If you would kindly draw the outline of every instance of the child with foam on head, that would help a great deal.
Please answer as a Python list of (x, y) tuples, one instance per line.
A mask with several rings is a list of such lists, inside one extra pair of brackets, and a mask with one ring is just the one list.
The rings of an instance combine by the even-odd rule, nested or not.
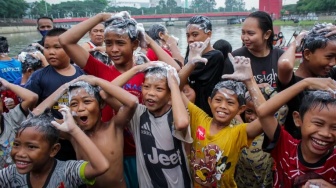
[[(278, 64), (278, 79), (277, 83), (279, 92), (291, 86), (305, 78), (312, 77), (330, 77), (336, 81), (336, 61), (335, 62), (336, 54), (336, 33), (329, 30), (332, 28), (336, 28), (336, 27), (331, 24), (322, 24), (315, 24), (311, 30), (307, 32), (306, 31), (299, 34), (286, 51), (279, 59)], [(301, 139), (300, 130), (295, 125), (292, 115), (294, 111), (298, 111), (303, 99), (305, 91), (303, 91), (293, 98), (287, 104), (289, 109), (288, 116), (285, 123), (285, 128), (295, 139)], [(302, 61), (294, 72), (296, 58), (295, 57), (296, 52), (302, 53)]]
[(140, 187), (190, 187), (192, 186), (188, 170), (187, 159), (184, 150), (184, 146), (183, 142), (191, 143), (192, 142), (188, 128), (189, 121), (188, 114), (183, 104), (178, 83), (177, 70), (163, 62), (151, 62), (134, 67), (114, 80), (113, 83), (120, 86), (135, 74), (145, 71), (145, 80), (142, 86), (142, 92), (144, 101), (144, 105), (138, 104), (136, 111), (130, 123), (130, 129), (134, 137), (136, 145), (137, 171)]
[[(77, 125), (72, 117), (69, 107), (61, 106), (60, 111), (62, 113), (64, 122), (61, 124), (55, 122), (51, 113), (46, 112), (37, 116), (32, 117), (23, 122), (17, 130), (11, 154), (15, 164), (8, 167), (0, 171), (0, 185), (6, 187), (31, 187), (35, 188), (42, 187), (77, 187), (84, 184), (94, 184), (95, 178), (105, 172), (109, 167), (109, 163), (99, 150)], [(71, 138), (76, 142), (78, 147), (81, 148), (87, 157), (88, 161), (59, 161), (54, 158), (60, 148), (59, 139), (59, 130), (71, 135)]]
[[(60, 36), (60, 42), (68, 55), (75, 61), (78, 66), (82, 68), (87, 73), (106, 80), (111, 81), (124, 73), (134, 67), (133, 54), (139, 45), (142, 47), (150, 46), (155, 52), (160, 60), (165, 57), (165, 61), (178, 69), (180, 69), (176, 62), (165, 53), (149, 36), (146, 43), (144, 29), (141, 24), (138, 24), (127, 12), (123, 11), (114, 15), (107, 13), (100, 13), (91, 18), (80, 23), (68, 30), (67, 32)], [(104, 35), (106, 48), (106, 52), (111, 60), (114, 62), (114, 66), (108, 66), (102, 63), (89, 54), (89, 52), (76, 43), (93, 27), (101, 22), (105, 22), (105, 31)], [(125, 174), (128, 187), (138, 187), (135, 160), (135, 145), (130, 131), (126, 127), (124, 134), (124, 154)], [(142, 102), (141, 86), (144, 80), (144, 74), (138, 74), (123, 83), (123, 88), (138, 97), (139, 101)], [(102, 110), (102, 118), (103, 122), (109, 121), (114, 114), (111, 108), (107, 107)]]
[[(224, 75), (223, 78), (234, 79), (239, 81), (228, 80), (220, 82), (216, 85), (208, 99), (208, 102), (214, 118), (209, 116), (206, 112), (193, 104), (185, 97), (183, 97), (184, 105), (188, 107), (190, 118), (191, 135), (194, 140), (192, 146), (190, 154), (190, 165), (192, 177), (194, 181), (194, 187), (237, 187), (234, 178), (235, 167), (239, 158), (239, 151), (244, 147), (249, 146), (253, 139), (257, 136), (261, 134), (262, 130), (258, 120), (246, 124), (246, 123), (234, 126), (230, 123), (235, 116), (243, 112), (245, 108), (244, 102), (244, 96), (247, 88), (251, 94), (255, 107), (264, 102), (265, 100), (259, 89), (253, 76), (249, 59), (244, 57), (232, 57), (230, 53), (229, 56), (235, 68), (235, 73), (232, 75)], [(195, 42), (189, 45), (189, 52), (188, 63), (179, 73), (182, 85), (186, 82), (188, 76), (196, 66), (198, 62), (206, 62), (206, 59), (201, 57), (202, 52), (208, 44), (209, 39), (204, 42)]]
[[(133, 115), (138, 101), (135, 96), (119, 87), (114, 85), (107, 81), (93, 76), (86, 75), (78, 78), (70, 83), (65, 84), (37, 107), (36, 114), (53, 104), (53, 100), (65, 92), (68, 92), (69, 100), (69, 106), (74, 118), (78, 125), (103, 154), (113, 168), (108, 169), (108, 171), (98, 177), (95, 184), (89, 187), (101, 188), (102, 187), (127, 187), (123, 175), (123, 130)], [(110, 122), (102, 122), (101, 117), (101, 111), (104, 105), (104, 102), (99, 93), (101, 88), (105, 93), (119, 101), (122, 105), (116, 115), (112, 118)], [(71, 140), (76, 152), (77, 159), (88, 160), (88, 157), (84, 150), (78, 146), (78, 143)]]
[[(336, 149), (334, 149), (336, 142), (336, 118), (335, 120), (336, 104), (335, 94), (336, 86), (335, 81), (329, 78), (306, 78), (279, 93), (265, 103), (256, 108), (256, 110), (266, 136), (263, 145), (264, 150), (270, 152), (276, 164), (276, 170), (274, 176), (274, 187), (304, 187), (308, 188), (313, 187), (336, 187)], [(311, 91), (307, 93), (302, 101), (299, 111), (295, 111), (293, 114), (295, 125), (301, 129), (302, 140), (298, 140), (294, 138), (282, 127), (278, 123), (273, 115), (280, 107), (305, 89), (313, 90), (316, 89), (325, 91)]]
[(0, 169), (4, 168), (13, 163), (13, 161), (10, 155), (11, 147), (16, 133), (15, 129), (20, 127), (21, 122), (25, 120), (29, 110), (33, 108), (39, 97), (34, 93), (26, 89), (14, 84), (12, 84), (0, 77), (0, 83), (1, 87), (0, 89), (4, 89), (9, 90), (16, 94), (17, 96), (21, 98), (22, 102), (18, 104), (12, 109), (9, 110), (9, 112), (4, 112), (2, 106), (2, 102), (0, 99), (0, 111), (1, 115), (0, 122)]

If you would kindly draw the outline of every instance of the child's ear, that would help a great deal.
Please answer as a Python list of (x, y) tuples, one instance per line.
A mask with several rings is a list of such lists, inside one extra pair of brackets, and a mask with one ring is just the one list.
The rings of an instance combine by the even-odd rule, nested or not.
[(53, 158), (58, 152), (59, 151), (61, 147), (59, 143), (57, 143), (53, 145), (51, 149), (50, 156), (51, 157)]
[(303, 58), (307, 60), (308, 62), (310, 59), (311, 51), (309, 49), (305, 49), (303, 53)]
[(211, 97), (208, 97), (208, 103), (211, 108), (211, 99), (212, 101)]
[(242, 114), (246, 109), (246, 105), (241, 105), (239, 108), (239, 110), (237, 114), (238, 115)]
[(132, 42), (132, 48), (134, 52), (139, 46), (139, 40), (136, 40)]
[(28, 68), (27, 70), (27, 74), (28, 72), (30, 76), (34, 71), (32, 68)]
[[(208, 38), (211, 38), (212, 34), (212, 31), (208, 31), (206, 34), (208, 35)], [(209, 44), (210, 46), (210, 43)]]
[(302, 119), (299, 113), (300, 112), (294, 111), (292, 115), (293, 117), (294, 122), (296, 126), (297, 127), (301, 127), (302, 125)]

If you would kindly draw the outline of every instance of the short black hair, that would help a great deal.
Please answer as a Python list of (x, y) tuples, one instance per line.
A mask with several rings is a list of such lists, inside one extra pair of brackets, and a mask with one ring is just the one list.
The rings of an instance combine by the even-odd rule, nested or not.
[(196, 15), (189, 19), (187, 23), (186, 24), (187, 27), (189, 24), (195, 24), (200, 25), (203, 29), (206, 34), (208, 30), (209, 31), (212, 31), (212, 24), (209, 18), (205, 16), (200, 15)]
[(215, 96), (219, 89), (220, 89), (224, 88), (232, 91), (236, 94), (238, 98), (239, 106), (241, 106), (245, 104), (245, 99), (246, 87), (244, 83), (242, 82), (235, 81), (231, 80), (225, 80), (227, 81), (222, 81), (216, 84), (210, 96), (211, 100)]
[(8, 42), (6, 37), (0, 36), (0, 53), (7, 53), (10, 51), (8, 50), (9, 48)]
[(213, 45), (213, 48), (217, 50), (221, 51), (224, 57), (225, 60), (228, 56), (228, 53), (231, 53), (232, 52), (232, 48), (231, 44), (227, 41), (223, 39), (221, 39), (217, 40)]
[(53, 18), (46, 16), (41, 16), (43, 17), (39, 17), (37, 20), (37, 25), (39, 21), (41, 19), (48, 19), (52, 21), (53, 23)]
[(39, 115), (33, 115), (29, 118), (21, 123), (20, 127), (16, 129), (17, 134), (15, 135), (17, 136), (21, 134), (26, 128), (30, 127), (34, 127), (36, 131), (40, 132), (44, 134), (45, 141), (46, 141), (52, 146), (57, 143), (58, 143), (60, 133), (51, 123), (51, 121), (54, 121), (54, 117), (51, 113), (50, 109), (46, 109), (45, 112)]
[(51, 29), (51, 30), (47, 32), (46, 37), (50, 37), (59, 36), (67, 31), (67, 29), (63, 28), (55, 28)]
[(300, 107), (299, 110), (300, 115), (302, 119), (308, 110), (313, 109), (317, 107), (319, 107), (319, 110), (322, 110), (324, 108), (328, 108), (328, 105), (332, 105), (336, 107), (336, 98), (330, 92), (324, 91), (307, 91), (309, 92), (305, 92), (305, 95), (303, 99)]

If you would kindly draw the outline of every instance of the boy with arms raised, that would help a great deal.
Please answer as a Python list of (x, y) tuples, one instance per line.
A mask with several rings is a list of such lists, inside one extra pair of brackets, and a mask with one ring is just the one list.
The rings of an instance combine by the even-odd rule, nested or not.
[[(119, 188), (126, 187), (125, 181), (123, 179), (123, 146), (123, 129), (129, 122), (134, 113), (138, 101), (136, 97), (121, 88), (116, 86), (105, 80), (92, 76), (82, 76), (70, 83), (64, 85), (37, 107), (38, 111), (44, 110), (44, 109), (53, 104), (53, 100), (57, 99), (57, 97), (68, 91), (70, 109), (78, 125), (99, 149), (109, 162), (112, 167), (102, 175), (98, 177), (95, 184), (90, 187), (96, 187), (105, 188), (110, 187)], [(101, 110), (104, 104), (99, 94), (99, 87), (107, 94), (120, 101), (122, 105), (118, 113), (114, 116), (110, 122), (102, 122), (101, 117)], [(78, 159), (88, 160), (88, 156), (78, 144), (77, 142), (72, 142)]]
[(138, 104), (136, 111), (130, 123), (130, 130), (132, 131), (136, 145), (137, 171), (140, 188), (163, 187), (191, 187), (191, 182), (188, 171), (187, 160), (184, 150), (184, 146), (182, 142), (191, 142), (190, 133), (188, 129), (189, 120), (187, 112), (183, 104), (178, 84), (178, 79), (176, 71), (174, 68), (162, 62), (154, 62), (136, 66), (126, 72), (112, 82), (120, 86), (135, 74), (145, 70), (145, 80), (142, 87), (142, 92), (144, 105)]
[[(47, 187), (77, 187), (85, 183), (90, 184), (94, 184), (94, 178), (105, 172), (109, 167), (108, 162), (97, 148), (91, 141), (79, 128), (75, 123), (71, 115), (69, 108), (63, 106), (60, 110), (64, 117), (64, 121), (61, 125), (52, 120), (54, 119), (50, 113), (45, 113), (38, 116), (34, 116), (23, 122), (17, 132), (11, 153), (13, 159), (15, 164), (8, 167), (0, 171), (0, 185), (4, 187), (30, 187), (34, 188)], [(88, 158), (88, 162), (84, 161), (63, 161), (55, 160), (54, 157), (60, 148), (60, 144), (58, 143), (59, 133), (58, 129), (71, 135), (71, 139), (77, 142), (79, 147), (81, 147)]]
[(0, 78), (1, 89), (5, 88), (7, 90), (11, 91), (21, 98), (22, 102), (12, 109), (11, 109), (6, 113), (3, 112), (2, 100), (0, 100), (0, 114), (1, 112), (0, 123), (0, 169), (4, 168), (13, 163), (13, 161), (10, 155), (11, 147), (16, 133), (15, 128), (18, 128), (22, 122), (26, 119), (26, 115), (28, 115), (28, 110), (33, 108), (39, 97), (34, 93), (26, 89), (14, 84), (9, 83), (9, 82), (2, 78)]
[[(219, 82), (215, 87), (208, 99), (208, 102), (213, 115), (213, 119), (201, 109), (193, 104), (184, 95), (183, 100), (184, 104), (188, 107), (190, 118), (191, 135), (194, 140), (191, 150), (190, 157), (191, 170), (194, 183), (194, 187), (237, 187), (234, 178), (235, 167), (239, 157), (239, 152), (241, 148), (250, 145), (251, 141), (262, 132), (260, 122), (256, 120), (250, 123), (233, 126), (230, 123), (234, 117), (244, 111), (244, 105), (245, 85), (251, 94), (255, 107), (265, 101), (253, 77), (249, 59), (244, 57), (237, 57), (233, 58), (230, 53), (229, 56), (233, 64), (235, 71), (233, 75), (224, 75), (223, 78), (232, 78), (243, 82), (231, 81), (231, 80)], [(196, 62), (206, 62), (206, 60), (200, 56), (208, 44), (209, 38), (204, 42), (196, 42), (189, 45), (189, 52), (188, 63), (179, 73), (182, 85), (187, 82), (187, 78), (190, 73), (196, 66)]]
[(329, 78), (306, 78), (276, 95), (265, 103), (261, 105), (257, 108), (257, 113), (266, 136), (263, 145), (263, 149), (270, 152), (276, 163), (276, 170), (274, 176), (274, 187), (301, 187), (303, 186), (308, 188), (336, 187), (336, 151), (334, 148), (336, 144), (336, 121), (335, 117), (336, 109), (336, 101), (334, 93), (322, 91), (310, 91), (305, 96), (300, 107), (299, 112), (295, 111), (293, 114), (295, 125), (301, 129), (302, 140), (294, 139), (283, 127), (279, 126), (273, 114), (277, 110), (284, 104), (297, 95), (305, 89), (318, 89), (330, 91), (335, 91), (336, 88), (335, 81)]

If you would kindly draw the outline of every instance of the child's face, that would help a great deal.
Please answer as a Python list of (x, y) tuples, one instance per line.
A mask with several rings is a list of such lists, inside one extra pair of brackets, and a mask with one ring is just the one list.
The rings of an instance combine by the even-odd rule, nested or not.
[(137, 47), (137, 42), (132, 42), (127, 33), (126, 33), (122, 35), (117, 34), (114, 32), (106, 32), (105, 34), (105, 38), (106, 52), (114, 63), (116, 65), (120, 65), (125, 64), (129, 62), (133, 63), (132, 58), (133, 60), (133, 52), (138, 46)]
[(304, 115), (303, 120), (296, 112), (294, 115), (296, 125), (301, 128), (302, 138), (302, 152), (305, 158), (311, 158), (319, 159), (326, 154), (327, 151), (333, 148), (336, 144), (336, 120), (335, 116), (336, 110), (336, 105), (330, 105), (324, 106), (321, 110), (321, 105), (319, 105), (314, 108), (309, 109)]
[(267, 42), (269, 35), (265, 33), (265, 35), (259, 25), (258, 19), (254, 18), (247, 18), (243, 23), (242, 28), (241, 39), (245, 45), (249, 50), (256, 50), (261, 48), (259, 47), (263, 47)]
[(88, 93), (87, 92), (86, 90), (82, 88), (78, 88), (71, 91), (70, 96), (69, 96), (71, 100), (69, 105), (72, 112), (75, 120), (80, 128), (85, 131), (91, 130), (97, 123), (100, 119), (101, 115), (100, 114), (100, 107), (98, 102), (96, 98)]
[(70, 59), (63, 49), (58, 40), (58, 36), (50, 36), (52, 37), (47, 36), (46, 38), (45, 36), (44, 50), (43, 52), (46, 59), (50, 65), (57, 68), (59, 67), (63, 67), (69, 65), (70, 61)]
[(144, 104), (151, 113), (155, 116), (160, 116), (167, 112), (170, 109), (171, 105), (169, 104), (171, 99), (170, 90), (168, 87), (167, 83), (167, 79), (163, 78), (159, 78), (155, 76), (149, 76), (147, 77), (146, 77), (144, 82), (142, 86), (142, 91)]
[(245, 114), (244, 112), (245, 117), (244, 117), (246, 122), (244, 123), (250, 123), (256, 119), (257, 119), (257, 115), (255, 111), (254, 105), (252, 100), (248, 100), (246, 101), (246, 105)]
[(202, 42), (206, 40), (207, 38), (211, 37), (211, 31), (210, 31), (207, 33), (204, 32), (204, 30), (199, 28), (197, 24), (191, 24), (187, 26), (186, 33), (187, 40), (188, 44), (195, 42)]
[(41, 171), (45, 168), (47, 163), (55, 156), (58, 150), (55, 153), (54, 146), (51, 147), (49, 142), (45, 138), (44, 134), (39, 131), (34, 127), (27, 127), (17, 135), (13, 143), (13, 146), (11, 152), (11, 156), (16, 165), (17, 171), (21, 174), (25, 174), (31, 172)]
[(212, 99), (209, 96), (208, 101), (214, 120), (216, 121), (222, 125), (226, 126), (230, 124), (230, 122), (240, 110), (239, 104), (237, 96), (233, 91), (224, 88), (220, 88), (216, 93)]
[(312, 75), (321, 76), (327, 76), (330, 71), (336, 64), (336, 40), (327, 42), (327, 46), (324, 48), (317, 49), (313, 52), (315, 53), (310, 52), (307, 48), (304, 52), (304, 56), (308, 61), (308, 69), (314, 74)]

